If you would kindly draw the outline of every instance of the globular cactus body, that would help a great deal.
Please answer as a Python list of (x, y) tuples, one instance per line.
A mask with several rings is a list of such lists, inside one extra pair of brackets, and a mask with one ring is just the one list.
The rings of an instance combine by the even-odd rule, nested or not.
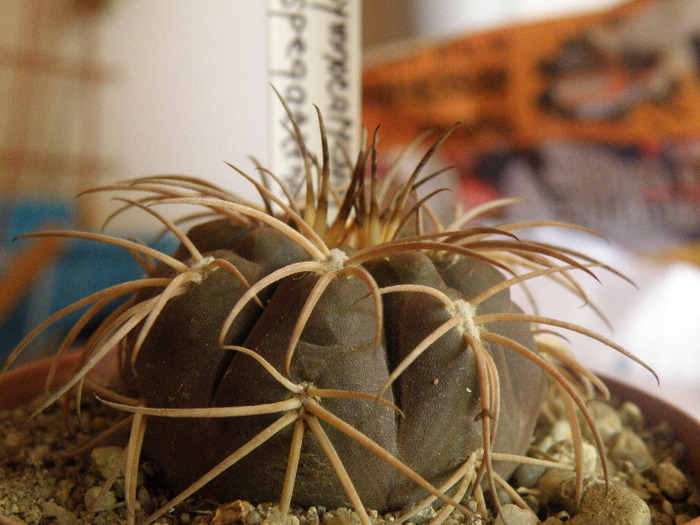
[[(360, 152), (347, 188), (330, 188), (328, 147), (321, 117), (322, 160), (308, 153), (295, 122), (291, 118), (305, 165), (305, 201), (300, 205), (271, 173), (287, 197), (282, 199), (244, 172), (234, 169), (259, 190), (264, 206), (252, 205), (225, 190), (186, 176), (154, 176), (92, 190), (138, 192), (144, 197), (126, 202), (118, 212), (135, 207), (152, 215), (182, 242), (172, 257), (144, 244), (96, 233), (51, 230), (37, 235), (87, 238), (128, 248), (146, 271), (146, 277), (100, 291), (56, 313), (28, 335), (5, 361), (6, 370), (31, 340), (57, 318), (91, 304), (58, 350), (57, 360), (75, 340), (81, 328), (112, 301), (128, 293), (132, 298), (107, 316), (83, 348), (81, 369), (43, 403), (46, 407), (74, 389), (92, 388), (107, 404), (131, 413), (131, 431), (124, 460), (126, 501), (130, 524), (135, 519), (138, 461), (142, 451), (156, 462), (166, 481), (178, 495), (148, 519), (149, 523), (201, 489), (221, 500), (277, 501), (284, 515), (292, 503), (333, 507), (352, 504), (364, 525), (371, 523), (365, 507), (388, 511), (437, 499), (450, 508), (474, 515), (460, 500), (488, 485), (493, 495), (528, 446), (549, 377), (557, 386), (570, 419), (578, 456), (582, 451), (576, 408), (584, 415), (600, 451), (604, 447), (584, 400), (596, 387), (605, 393), (605, 387), (558, 345), (538, 339), (540, 325), (578, 331), (644, 364), (613, 342), (585, 328), (522, 311), (512, 302), (509, 289), (539, 277), (549, 277), (586, 301), (585, 291), (570, 274), (605, 266), (578, 252), (520, 239), (513, 232), (534, 226), (531, 222), (464, 228), (478, 214), (507, 205), (505, 200), (473, 211), (444, 227), (416, 190), (436, 174), (419, 176), (439, 142), (429, 149), (406, 182), (396, 187), (389, 175), (380, 183), (376, 167), (376, 142)], [(131, 389), (129, 398), (94, 383), (87, 374), (115, 348), (119, 351), (122, 383)], [(203, 207), (216, 218), (192, 227), (188, 233), (156, 211), (159, 206), (176, 203)], [(489, 510), (480, 505), (479, 516), (486, 517)], [(335, 199), (338, 212), (327, 212)]]
[[(430, 346), (392, 385), (385, 398), (397, 404), (402, 413), (370, 399), (327, 399), (323, 406), (356, 428), (435, 485), (457, 468), (456, 458), (465, 458), (482, 446), (480, 393), (473, 352), (455, 327)], [(255, 405), (285, 400), (290, 395), (258, 363), (244, 355), (217, 350), (217, 336), (227, 314), (246, 289), (227, 272), (215, 271), (169, 303), (152, 328), (136, 360), (135, 373), (149, 406), (180, 407)], [(352, 275), (333, 278), (313, 309), (294, 351), (290, 379), (320, 388), (377, 393), (397, 365), (431, 333), (453, 316), (442, 302), (424, 292), (385, 293), (380, 324), (365, 281)], [(271, 423), (274, 415), (252, 419), (214, 419), (195, 422), (162, 419), (148, 428), (145, 453), (156, 460), (175, 489), (180, 491)], [(504, 280), (503, 275), (488, 264), (466, 256), (426, 254), (413, 249), (367, 262), (364, 266), (381, 288), (399, 285), (420, 285), (438, 289), (453, 299), (467, 301)], [(300, 312), (322, 274), (312, 273), (288, 276), (266, 289), (264, 311), (251, 302), (226, 335), (224, 343), (253, 349), (280, 371)], [(493, 448), (498, 452), (525, 453), (544, 391), (544, 372), (526, 359), (495, 344), (489, 347), (501, 380), (501, 409), (503, 423)], [(245, 274), (250, 284), (280, 268), (310, 258), (272, 227), (257, 227), (236, 239), (229, 223), (215, 221), (196, 227), (189, 235), (204, 251), (235, 241), (211, 256), (227, 259)], [(279, 495), (284, 480), (291, 430), (282, 432), (221, 475), (205, 489), (221, 500), (241, 497), (256, 501), (274, 501)], [(330, 429), (331, 438), (365, 505), (382, 510), (397, 509), (426, 495), (388, 465), (341, 432)], [(348, 505), (348, 499), (324, 453), (313, 440), (305, 440), (293, 500), (302, 505), (322, 504), (329, 507)], [(530, 328), (524, 323), (502, 322), (491, 329), (536, 351)], [(517, 311), (506, 289), (480, 304), (479, 313)], [(197, 472), (182, 467), (182, 451), (187, 450), (187, 465), (197, 465)], [(507, 477), (512, 466), (496, 469)], [(377, 328), (381, 330), (379, 346), (375, 346)]]

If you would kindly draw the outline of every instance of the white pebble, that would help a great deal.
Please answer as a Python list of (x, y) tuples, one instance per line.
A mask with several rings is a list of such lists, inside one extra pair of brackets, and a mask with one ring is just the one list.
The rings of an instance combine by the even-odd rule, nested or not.
[(502, 514), (499, 514), (496, 520), (496, 525), (538, 525), (540, 522), (537, 516), (529, 509), (523, 509), (514, 504), (507, 504), (502, 507)]

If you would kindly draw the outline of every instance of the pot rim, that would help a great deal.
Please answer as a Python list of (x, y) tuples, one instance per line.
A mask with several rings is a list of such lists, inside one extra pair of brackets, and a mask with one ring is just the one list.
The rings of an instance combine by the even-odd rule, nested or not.
[[(45, 379), (51, 367), (54, 358), (50, 356), (18, 365), (13, 367), (0, 377), (0, 409), (13, 408), (29, 402), (44, 391)], [(77, 368), (80, 358), (80, 351), (71, 351), (64, 355), (56, 372), (54, 385), (61, 385), (66, 383), (72, 376)], [(117, 352), (110, 352), (87, 376), (107, 379), (116, 375), (118, 367), (117, 362)]]

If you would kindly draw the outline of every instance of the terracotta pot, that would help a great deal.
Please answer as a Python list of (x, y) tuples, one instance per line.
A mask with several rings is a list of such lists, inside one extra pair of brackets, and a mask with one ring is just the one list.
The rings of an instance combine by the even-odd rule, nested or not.
[[(674, 427), (678, 433), (679, 440), (688, 444), (688, 460), (695, 479), (700, 483), (700, 447), (694, 445), (700, 442), (700, 422), (682, 410), (653, 395), (614, 379), (604, 378), (613, 396), (636, 403), (644, 413), (649, 423), (654, 424), (665, 421)], [(42, 391), (45, 378), (51, 363), (51, 359), (43, 359), (17, 368), (0, 377), (0, 409), (15, 407), (27, 402)], [(77, 360), (77, 352), (66, 356), (62, 362), (57, 375), (57, 382), (65, 382), (70, 378)], [(106, 378), (116, 370), (115, 359), (106, 359), (93, 373)], [(18, 525), (18, 521), (0, 515), (0, 525)], [(700, 516), (686, 523), (686, 525), (700, 525)]]
[[(53, 358), (46, 358), (13, 368), (0, 378), (0, 408), (13, 408), (26, 403), (42, 392), (46, 378), (51, 366)], [(79, 352), (71, 352), (64, 357), (56, 372), (55, 385), (65, 384), (72, 376), (79, 358)], [(116, 355), (112, 353), (93, 369), (89, 376), (106, 378), (114, 375), (116, 371)]]

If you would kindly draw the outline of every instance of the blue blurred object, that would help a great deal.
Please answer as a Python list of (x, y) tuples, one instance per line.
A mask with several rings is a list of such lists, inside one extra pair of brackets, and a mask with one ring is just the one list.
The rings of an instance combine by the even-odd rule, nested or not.
[(21, 241), (15, 240), (16, 236), (35, 231), (48, 224), (60, 225), (64, 227), (75, 225), (75, 210), (72, 205), (62, 200), (41, 200), (28, 200), (12, 202), (6, 201), (2, 203), (3, 213), (7, 221), (7, 225), (3, 227), (3, 248), (9, 250), (15, 249)]
[[(73, 239), (68, 241), (55, 262), (35, 281), (22, 299), (0, 322), (0, 361), (4, 359), (26, 334), (45, 319), (60, 309), (93, 293), (113, 285), (139, 278), (144, 272), (126, 250), (116, 246), (88, 240)], [(2, 225), (2, 237), (0, 244), (0, 272), (4, 271), (12, 255), (28, 240), (15, 239), (19, 235), (48, 228), (75, 228), (75, 210), (69, 202), (56, 201), (25, 201), (10, 204), (3, 203), (3, 215), (8, 218), (6, 225)], [(26, 352), (33, 357), (43, 356), (55, 349), (52, 342), (62, 339), (84, 310), (80, 309), (53, 324)], [(176, 243), (172, 238), (161, 240), (156, 247), (167, 252), (172, 251)], [(86, 327), (87, 333), (115, 307), (115, 302)]]

